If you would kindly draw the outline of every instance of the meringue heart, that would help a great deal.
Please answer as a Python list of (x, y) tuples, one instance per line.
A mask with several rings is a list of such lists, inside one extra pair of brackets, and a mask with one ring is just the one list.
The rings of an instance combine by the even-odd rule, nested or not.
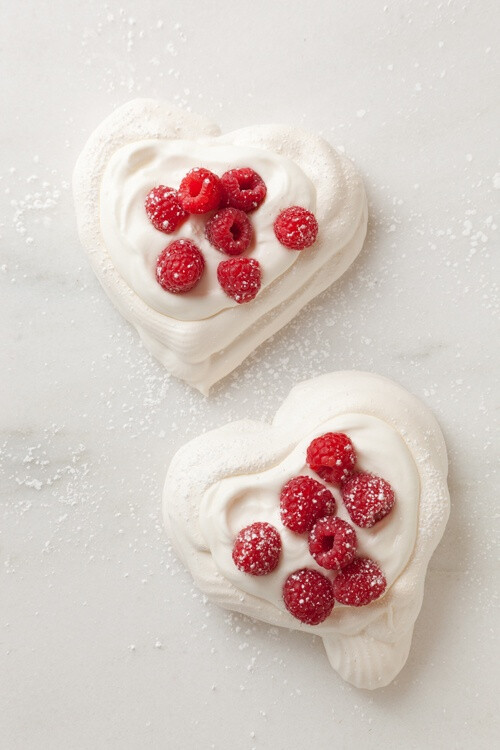
[[(363, 182), (351, 162), (320, 138), (296, 128), (275, 125), (247, 127), (221, 136), (218, 126), (202, 118), (154, 100), (134, 100), (115, 111), (92, 134), (76, 164), (73, 183), (79, 233), (94, 270), (108, 296), (126, 318), (135, 326), (147, 348), (170, 372), (207, 394), (211, 386), (238, 366), (258, 345), (282, 328), (308, 302), (341, 276), (361, 250), (367, 227), (367, 205)], [(205, 237), (206, 216), (192, 215), (168, 236), (154, 227), (146, 215), (144, 204), (149, 191), (160, 184), (177, 188), (187, 172), (200, 165), (220, 176), (230, 168), (251, 167), (264, 181), (268, 190), (264, 202), (250, 215), (255, 237), (249, 253), (262, 267), (262, 284), (256, 299), (241, 305), (226, 295), (217, 280), (217, 266), (224, 258)], [(171, 294), (160, 287), (155, 278), (156, 259), (170, 241), (182, 238), (191, 240), (201, 249), (207, 266), (199, 285), (185, 294)], [(277, 240), (273, 226), (280, 211), (291, 206), (299, 206), (315, 214), (320, 230), (315, 245), (298, 252), (288, 249)]]
[[(322, 637), (331, 666), (346, 680), (356, 686), (371, 689), (386, 685), (398, 674), (407, 659), (415, 620), (421, 607), (426, 570), (430, 558), (443, 533), (449, 513), (446, 448), (439, 426), (429, 410), (400, 386), (380, 376), (359, 372), (339, 372), (318, 377), (296, 386), (279, 409), (271, 425), (248, 420), (231, 423), (196, 438), (180, 449), (170, 464), (164, 487), (163, 503), (166, 528), (175, 550), (191, 572), (198, 587), (213, 601), (222, 606), (275, 625), (312, 632)], [(369, 529), (356, 526), (357, 556), (376, 562), (388, 584), (381, 596), (365, 606), (350, 606), (336, 602), (332, 612), (319, 625), (306, 625), (290, 614), (283, 601), (283, 585), (290, 575), (305, 568), (315, 570), (334, 581), (338, 572), (320, 567), (310, 553), (306, 534), (295, 533), (283, 525), (280, 513), (280, 490), (293, 476), (313, 475), (306, 462), (306, 450), (311, 441), (327, 432), (340, 432), (350, 437), (357, 455), (356, 470), (384, 477), (394, 490), (396, 501), (389, 515)], [(281, 536), (281, 551), (278, 565), (267, 575), (249, 575), (235, 566), (231, 551), (239, 531), (255, 523), (271, 524)], [(342, 500), (341, 486), (327, 485), (336, 498), (336, 515), (345, 522), (353, 523)]]

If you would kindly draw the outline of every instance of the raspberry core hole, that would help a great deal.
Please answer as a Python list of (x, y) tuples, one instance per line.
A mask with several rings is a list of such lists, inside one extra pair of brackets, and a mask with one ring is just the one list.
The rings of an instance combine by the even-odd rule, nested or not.
[(256, 183), (256, 180), (252, 177), (239, 181), (239, 184), (240, 190), (251, 190), (255, 187)]
[(331, 536), (326, 536), (322, 538), (321, 543), (323, 553), (324, 552), (330, 551), (333, 547), (334, 543), (334, 539), (335, 539), (333, 535), (329, 535)]
[(230, 228), (230, 232), (234, 240), (237, 241), (240, 239), (242, 233), (241, 232), (241, 228), (237, 223), (233, 223)]

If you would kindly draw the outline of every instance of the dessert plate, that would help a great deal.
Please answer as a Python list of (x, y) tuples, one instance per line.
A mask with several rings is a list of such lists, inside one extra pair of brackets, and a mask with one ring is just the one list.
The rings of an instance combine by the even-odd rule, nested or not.
[[(401, 387), (380, 376), (361, 372), (337, 372), (301, 383), (292, 390), (270, 424), (246, 420), (231, 423), (194, 439), (179, 450), (168, 468), (163, 497), (164, 519), (173, 547), (207, 597), (221, 606), (275, 625), (321, 635), (331, 665), (344, 679), (358, 687), (372, 689), (387, 685), (403, 667), (409, 652), (414, 624), (421, 607), (427, 564), (444, 531), (449, 512), (446, 447), (439, 427), (430, 410)], [(328, 464), (328, 453), (340, 438), (352, 447), (344, 474), (343, 455)], [(307, 492), (290, 493), (294, 481), (319, 489), (319, 505), (308, 504)], [(311, 523), (299, 526), (311, 511)], [(337, 537), (331, 524), (344, 530)]]
[[(304, 305), (339, 278), (358, 255), (366, 235), (367, 205), (363, 182), (351, 162), (318, 137), (296, 128), (278, 125), (248, 127), (223, 135), (214, 123), (156, 100), (133, 100), (110, 115), (91, 136), (77, 162), (73, 182), (79, 235), (100, 283), (121, 314), (134, 325), (148, 350), (173, 374), (208, 394), (210, 387), (240, 364), (256, 347), (290, 321)], [(186, 174), (199, 166), (218, 175), (244, 167), (255, 171), (263, 180), (268, 191), (262, 205), (248, 214), (253, 238), (243, 256), (258, 262), (260, 269), (260, 288), (254, 299), (243, 302), (228, 295), (219, 283), (218, 268), (226, 256), (207, 239), (206, 226), (211, 214), (191, 216), (169, 232), (155, 227), (145, 211), (145, 199), (156, 186), (167, 186), (176, 192)], [(203, 255), (204, 269), (198, 284), (184, 293), (171, 293), (161, 286), (156, 277), (158, 258), (170, 242), (181, 239), (192, 241)], [(278, 242), (274, 226), (280, 212), (297, 205), (316, 216), (318, 231), (313, 245), (297, 251)]]

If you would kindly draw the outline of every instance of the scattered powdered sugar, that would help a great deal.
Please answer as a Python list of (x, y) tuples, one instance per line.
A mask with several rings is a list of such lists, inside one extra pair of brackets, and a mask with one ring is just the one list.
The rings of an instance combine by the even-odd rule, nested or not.
[[(197, 68), (190, 56), (192, 37), (165, 11), (162, 18), (106, 3), (86, 25), (70, 30), (85, 80), (82, 99), (89, 112), (85, 126), (73, 119), (73, 105), (66, 103), (65, 139), (57, 147), (66, 157), (66, 169), (55, 171), (56, 145), (22, 144), (32, 163), (23, 169), (6, 153), (0, 169), (0, 280), (5, 310), (3, 433), (0, 441), (1, 511), (0, 537), (7, 607), (0, 626), (8, 661), (22, 678), (23, 651), (30, 665), (44, 654), (40, 644), (82, 669), (75, 655), (108, 654), (125, 685), (130, 676), (115, 664), (151, 653), (150, 674), (170, 675), (170, 650), (180, 651), (187, 664), (194, 653), (206, 670), (178, 687), (215, 712), (229, 701), (244, 712), (238, 696), (227, 696), (227, 685), (240, 684), (242, 699), (256, 691), (265, 696), (241, 731), (259, 747), (265, 747), (270, 725), (283, 723), (283, 706), (299, 715), (319, 674), (330, 706), (323, 719), (336, 727), (357, 724), (376, 734), (380, 699), (360, 694), (336, 680), (328, 682), (318, 639), (281, 631), (217, 609), (201, 596), (171, 551), (162, 526), (160, 498), (165, 469), (176, 448), (201, 432), (245, 416), (268, 420), (296, 381), (342, 368), (373, 369), (398, 380), (431, 406), (444, 428), (451, 461), (452, 517), (427, 579), (425, 600), (410, 666), (389, 696), (397, 701), (429, 688), (429, 681), (479, 646), (478, 633), (463, 629), (461, 614), (473, 612), (486, 623), (496, 603), (491, 572), (496, 550), (489, 529), (496, 472), (493, 359), (499, 293), (495, 271), (500, 164), (484, 160), (479, 108), (473, 91), (464, 92), (470, 117), (460, 134), (436, 101), (446, 102), (447, 87), (459, 86), (459, 65), (447, 35), (473, 9), (469, 3), (436, 8), (429, 39), (443, 59), (403, 60), (385, 46), (393, 30), (385, 24), (393, 13), (401, 13), (401, 29), (409, 26), (418, 4), (412, 2), (403, 11), (387, 5), (372, 33), (380, 63), (375, 100), (336, 101), (336, 122), (324, 118), (316, 98), (288, 111), (271, 104), (258, 82), (246, 80), (237, 107), (227, 106), (234, 101), (234, 80), (227, 81), (227, 60)], [(349, 272), (214, 389), (209, 400), (172, 379), (144, 350), (132, 329), (113, 311), (91, 273), (76, 236), (69, 185), (71, 162), (97, 119), (135, 95), (164, 96), (183, 107), (211, 114), (220, 110), (224, 130), (262, 119), (300, 119), (354, 159), (365, 177), (370, 197), (370, 228), (364, 251)], [(477, 682), (462, 686), (472, 705), (484, 704), (485, 686)], [(441, 154), (448, 139), (457, 159), (453, 165)], [(68, 653), (60, 631), (50, 636), (57, 619), (67, 631)], [(406, 101), (393, 98), (394, 87), (404, 80)], [(494, 47), (474, 48), (474, 55), (493, 58)], [(24, 626), (25, 620), (44, 637), (37, 641)], [(95, 623), (99, 611), (101, 623), (113, 622), (113, 633)], [(136, 720), (155, 729), (147, 714)], [(441, 117), (445, 136), (435, 132)], [(19, 615), (12, 603), (24, 601)], [(90, 106), (96, 90), (96, 113)]]
[[(18, 490), (4, 506), (8, 528), (36, 524), (44, 511), (45, 537), (35, 536), (40, 562), (54, 560), (46, 574), (56, 581), (57, 556), (73, 555), (82, 561), (82, 571), (104, 563), (102, 517), (109, 517), (108, 504), (116, 509), (115, 528), (110, 531), (116, 545), (113, 564), (132, 592), (142, 587), (162, 598), (157, 604), (159, 614), (171, 605), (172, 591), (184, 589), (187, 606), (187, 630), (183, 636), (156, 620), (148, 633), (129, 627), (129, 640), (123, 638), (123, 649), (134, 657), (149, 648), (159, 655), (167, 651), (167, 643), (190, 649), (197, 644), (217, 672), (222, 652), (243, 692), (252, 687), (254, 676), (287, 670), (290, 635), (235, 615), (221, 617), (211, 604), (202, 601), (179, 562), (172, 555), (164, 535), (160, 513), (160, 498), (163, 476), (173, 451), (189, 438), (225, 422), (246, 416), (269, 420), (290, 387), (304, 378), (342, 367), (380, 370), (380, 350), (386, 353), (388, 372), (422, 394), (445, 423), (452, 464), (452, 497), (463, 477), (464, 437), (468, 460), (484, 467), (492, 437), (489, 426), (481, 430), (482, 439), (471, 444), (467, 436), (475, 419), (474, 435), (489, 409), (489, 386), (484, 386), (477, 401), (477, 412), (463, 423), (461, 407), (471, 389), (467, 373), (471, 352), (463, 338), (450, 341), (446, 318), (408, 340), (402, 333), (412, 322), (406, 311), (410, 271), (425, 287), (429, 268), (422, 269), (417, 252), (433, 253), (434, 275), (446, 279), (435, 311), (468, 303), (472, 320), (475, 308), (488, 315), (497, 313), (495, 282), (489, 271), (490, 247), (498, 228), (490, 210), (469, 201), (462, 215), (443, 215), (439, 224), (428, 224), (425, 212), (390, 194), (387, 185), (372, 185), (372, 218), (366, 249), (347, 277), (323, 294), (282, 331), (253, 353), (247, 362), (214, 388), (209, 400), (168, 376), (140, 345), (136, 334), (112, 311), (85, 264), (73, 235), (71, 254), (80, 280), (76, 292), (86, 313), (74, 315), (86, 352), (93, 353), (86, 364), (89, 394), (84, 410), (71, 409), (55, 424), (4, 442), (0, 454), (0, 470), (5, 487)], [(475, 567), (495, 555), (492, 543), (477, 546), (478, 520), (489, 500), (481, 492), (489, 472), (482, 471), (473, 485), (465, 487), (475, 498), (462, 525), (454, 525), (448, 541), (445, 535), (440, 558), (451, 567), (457, 544), (470, 571), (461, 581), (462, 606), (477, 606), (486, 612), (493, 604), (487, 577)], [(54, 239), (54, 221), (62, 209), (72, 212), (67, 187), (57, 178), (40, 191), (22, 190), (22, 179), (12, 177), (10, 230), (21, 236), (34, 236), (34, 251), (47, 244), (47, 229)], [(32, 284), (24, 259), (10, 255), (1, 269), (6, 282)], [(451, 346), (456, 365), (445, 383), (436, 371), (436, 363)], [(255, 737), (265, 736), (266, 721), (280, 712), (278, 698), (255, 723)], [(309, 645), (303, 638), (295, 645), (320, 663), (322, 656), (317, 644)], [(14, 576), (24, 568), (13, 555), (6, 558), (5, 571)], [(292, 702), (298, 699), (299, 684), (279, 684)], [(351, 710), (363, 720), (370, 722), (370, 701)], [(276, 639), (280, 656), (269, 663), (269, 639)], [(224, 672), (212, 683), (214, 696), (224, 690)], [(408, 254), (405, 234), (415, 237), (414, 254)], [(92, 318), (93, 337), (84, 334), (85, 317)], [(381, 322), (394, 320), (393, 310), (401, 319), (384, 329)], [(68, 264), (62, 271), (69, 282), (74, 272)], [(478, 360), (488, 361), (489, 352), (477, 351)], [(44, 313), (54, 319), (55, 309), (50, 303)], [(124, 482), (124, 465), (128, 476), (137, 475), (137, 480)], [(84, 429), (79, 436), (72, 429), (79, 421)], [(366, 321), (362, 334), (353, 321)], [(40, 267), (50, 268), (53, 260), (46, 258)], [(214, 616), (218, 626), (207, 627)]]
[[(105, 3), (103, 17), (92, 27), (87, 25), (82, 32), (81, 49), (83, 64), (88, 67), (99, 66), (99, 90), (112, 95), (120, 91), (126, 91), (132, 95), (142, 94), (153, 85), (160, 87), (165, 85), (169, 80), (180, 81), (181, 70), (174, 67), (181, 53), (185, 51), (189, 39), (181, 23), (152, 18), (142, 25), (134, 15), (129, 15), (126, 9), (109, 10), (109, 6)], [(108, 36), (112, 37), (121, 51), (114, 60), (106, 59), (104, 65), (99, 41)], [(169, 98), (178, 105), (189, 109), (189, 88), (179, 85), (178, 90), (170, 94)], [(155, 50), (148, 59), (150, 68), (145, 75), (143, 67), (140, 72), (134, 59), (139, 55), (147, 54), (148, 49)]]

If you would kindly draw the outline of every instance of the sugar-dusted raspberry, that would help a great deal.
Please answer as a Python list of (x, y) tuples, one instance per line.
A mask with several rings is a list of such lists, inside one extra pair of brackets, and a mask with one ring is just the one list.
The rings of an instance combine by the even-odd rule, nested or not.
[(318, 231), (318, 226), (317, 221), (313, 213), (299, 206), (293, 206), (282, 211), (278, 216), (274, 224), (274, 231), (277, 238), (281, 244), (290, 249), (299, 250), (309, 247), (315, 242)]
[(255, 298), (260, 288), (261, 282), (261, 271), (259, 262), (251, 258), (232, 258), (220, 263), (217, 269), (217, 275), (219, 283), (227, 295), (233, 299), (238, 303), (245, 303), (250, 301)]
[(334, 515), (336, 508), (335, 499), (329, 489), (313, 478), (306, 476), (298, 476), (289, 480), (281, 490), (280, 501), (281, 518), (283, 525), (296, 533), (303, 533), (310, 530), (319, 518)]
[(229, 255), (234, 256), (242, 254), (249, 247), (253, 234), (252, 226), (247, 216), (243, 211), (233, 208), (225, 208), (216, 212), (207, 223), (205, 229), (206, 236), (210, 243), (217, 249)]
[(145, 201), (145, 207), (148, 217), (155, 228), (166, 233), (173, 233), (186, 219), (189, 215), (182, 207), (179, 201), (178, 194), (176, 190), (170, 187), (161, 185), (152, 189), (148, 194)]
[(324, 621), (330, 614), (334, 606), (334, 596), (332, 582), (316, 570), (304, 568), (296, 571), (287, 577), (283, 587), (283, 598), (286, 607), (291, 614), (302, 622), (311, 625), (316, 625)]
[(158, 256), (156, 267), (156, 277), (159, 284), (167, 291), (173, 293), (184, 293), (189, 291), (197, 285), (203, 273), (205, 262), (202, 254), (196, 245), (188, 239), (180, 239), (169, 244)]
[(333, 584), (335, 599), (340, 603), (351, 606), (362, 606), (368, 604), (382, 595), (386, 588), (387, 582), (379, 566), (372, 560), (368, 558), (355, 558), (352, 562), (341, 570), (336, 577)]
[(309, 536), (309, 551), (319, 565), (328, 570), (337, 570), (346, 566), (355, 558), (357, 543), (356, 532), (351, 525), (339, 518), (327, 517), (317, 521), (311, 530)]
[(357, 526), (364, 528), (370, 528), (384, 517), (389, 514), (393, 507), (395, 502), (394, 492), (390, 484), (383, 479), (370, 473), (360, 473), (353, 476), (345, 482), (342, 490), (344, 503), (352, 519)]
[(209, 170), (201, 167), (196, 167), (186, 174), (181, 182), (178, 193), (180, 203), (184, 210), (192, 214), (203, 214), (207, 212), (218, 208), (222, 197), (222, 188), (220, 178)]
[(333, 433), (329, 432), (313, 440), (307, 449), (307, 462), (310, 468), (326, 481), (335, 484), (340, 484), (352, 474), (356, 460), (355, 450), (351, 441), (344, 433)]
[(278, 564), (281, 551), (281, 538), (276, 528), (269, 523), (261, 522), (256, 522), (240, 530), (237, 536), (233, 548), (232, 557), (235, 564), (241, 571), (257, 576), (266, 575), (272, 572)]
[(221, 180), (223, 188), (223, 200), (225, 204), (231, 207), (236, 208), (248, 213), (257, 209), (262, 203), (266, 197), (267, 189), (265, 184), (261, 177), (255, 171), (248, 167), (233, 169), (226, 172), (222, 175)]

